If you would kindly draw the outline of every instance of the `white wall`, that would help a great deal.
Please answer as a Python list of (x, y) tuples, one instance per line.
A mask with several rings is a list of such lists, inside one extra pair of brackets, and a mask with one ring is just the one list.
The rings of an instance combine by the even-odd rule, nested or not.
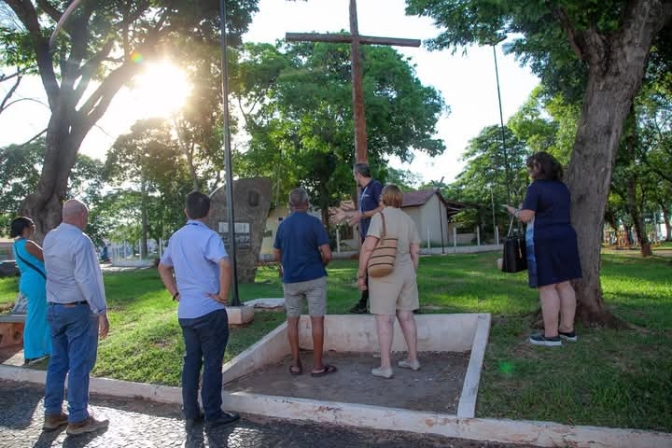
[(417, 229), (420, 233), (420, 237), (425, 246), (429, 237), (432, 245), (438, 244), (442, 241), (447, 246), (449, 242), (448, 233), (448, 229), (447, 210), (444, 203), (439, 199), (438, 195), (434, 194), (430, 198), (420, 209), (420, 222), (422, 227)]
[(259, 253), (263, 255), (268, 255), (272, 254), (273, 245), (277, 231), (280, 222), (278, 218), (282, 217), (283, 218), (287, 217), (290, 213), (289, 209), (285, 206), (278, 206), (271, 210), (266, 222), (266, 230), (270, 230), (272, 236), (264, 237), (262, 241), (262, 245)]

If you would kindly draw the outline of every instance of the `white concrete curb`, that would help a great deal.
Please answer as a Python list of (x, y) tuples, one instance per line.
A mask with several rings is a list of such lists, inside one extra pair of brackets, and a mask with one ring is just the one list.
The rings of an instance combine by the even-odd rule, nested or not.
[[(464, 418), (443, 414), (422, 412), (365, 405), (257, 395), (252, 394), (223, 392), (224, 408), (256, 415), (292, 420), (303, 420), (349, 426), (432, 434), (456, 438), (504, 443), (532, 444), (543, 447), (604, 448), (672, 448), (672, 434), (649, 431), (605, 428), (588, 426), (573, 426), (544, 422), (497, 419)], [(181, 405), (181, 388), (113, 380), (101, 378), (91, 378), (90, 392), (119, 397), (134, 397)], [(0, 366), (0, 379), (44, 384), (46, 372), (9, 366)]]
[(457, 416), (464, 418), (471, 418), (475, 417), (476, 404), (481, 372), (489, 335), (491, 320), (491, 314), (482, 314), (478, 316), (478, 321), (469, 362), (463, 385), (462, 392), (458, 405)]

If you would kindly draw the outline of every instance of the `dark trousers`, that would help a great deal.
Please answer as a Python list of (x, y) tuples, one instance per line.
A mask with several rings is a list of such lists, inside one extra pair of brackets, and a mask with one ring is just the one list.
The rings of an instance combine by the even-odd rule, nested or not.
[[(368, 269), (365, 269), (365, 282), (367, 289), (363, 291), (361, 291), (361, 296), (359, 301), (357, 305), (357, 307), (365, 309), (367, 308), (369, 299), (369, 282)], [(365, 237), (361, 237), (361, 245), (363, 246), (365, 239)]]
[(228, 324), (228, 318), (226, 310), (218, 310), (200, 317), (188, 319), (179, 319), (179, 323), (182, 329), (186, 352), (184, 357), (182, 377), (183, 411), (186, 419), (195, 419), (198, 415), (198, 388), (200, 371), (203, 366), (203, 378), (201, 392), (203, 408), (206, 420), (214, 420), (222, 416), (222, 371), (223, 359), (229, 335)]
[(361, 291), (361, 296), (358, 305), (362, 308), (367, 308), (369, 297), (369, 280), (368, 271), (365, 275), (365, 283), (367, 287), (368, 288), (363, 291)]

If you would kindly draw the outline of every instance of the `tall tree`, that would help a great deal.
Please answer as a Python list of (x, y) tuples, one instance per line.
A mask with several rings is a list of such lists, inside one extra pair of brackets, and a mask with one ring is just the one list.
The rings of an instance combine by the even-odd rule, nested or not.
[[(326, 223), (328, 209), (353, 193), (351, 168), (354, 162), (351, 79), (348, 46), (322, 43), (300, 43), (287, 45), (247, 44), (238, 64), (240, 105), (251, 140), (248, 151), (243, 156), (248, 170), (270, 176), (278, 185), (278, 193), (301, 184), (307, 187), (316, 205), (323, 211)], [(384, 175), (385, 159), (394, 155), (407, 162), (412, 156), (411, 148), (436, 156), (445, 149), (443, 142), (434, 137), (436, 124), (440, 116), (448, 111), (438, 91), (420, 82), (410, 61), (389, 47), (362, 47), (369, 159), (377, 174)]]
[[(8, 42), (25, 44), (29, 49), (27, 63), (36, 65), (52, 112), (47, 129), (45, 161), (37, 190), (26, 198), (23, 208), (36, 222), (38, 239), (61, 221), (61, 204), (66, 194), (67, 180), (82, 142), (90, 130), (103, 115), (116, 94), (140, 69), (142, 61), (148, 61), (167, 52), (177, 40), (189, 38), (217, 45), (219, 40), (219, 2), (215, 0), (159, 0), (155, 1), (103, 0), (89, 0), (81, 2), (74, 14), (66, 21), (53, 49), (49, 49), (49, 35), (71, 1), (65, 0), (2, 0), (17, 16), (19, 27), (2, 27), (0, 43), (4, 49)], [(227, 27), (233, 44), (238, 43), (240, 35), (245, 32), (257, 7), (257, 0), (228, 0)], [(5, 63), (8, 52), (2, 51), (0, 57)]]
[(474, 43), (483, 44), (496, 41), (501, 35), (514, 34), (518, 36), (508, 49), (522, 57), (548, 86), (567, 87), (583, 92), (583, 104), (570, 164), (566, 178), (572, 192), (573, 221), (578, 233), (583, 279), (575, 284), (579, 302), (578, 317), (586, 321), (617, 325), (618, 321), (605, 306), (600, 283), (600, 253), (602, 237), (602, 226), (613, 168), (625, 120), (642, 83), (649, 53), (658, 34), (672, 17), (672, 2), (664, 0), (608, 0), (600, 2), (587, 2), (580, 0), (564, 0), (560, 2), (541, 2), (534, 0), (514, 2), (493, 2), (489, 0), (450, 0), (439, 2), (431, 0), (407, 0), (407, 13), (433, 17), (437, 24), (446, 27), (431, 44), (434, 48), (455, 48)]
[[(147, 255), (147, 242), (151, 236), (152, 221), (149, 216), (152, 200), (150, 196), (159, 197), (174, 208), (174, 199), (179, 197), (179, 191), (189, 190), (185, 163), (180, 154), (177, 143), (171, 134), (171, 125), (162, 119), (150, 119), (137, 122), (132, 127), (130, 132), (119, 137), (108, 153), (105, 164), (106, 176), (110, 183), (136, 193), (135, 197), (139, 198), (141, 252)], [(154, 239), (165, 236), (155, 232)]]
[(481, 204), (483, 207), (467, 209), (456, 218), (471, 225), (478, 225), (492, 220), (492, 201), (496, 204), (495, 212), (501, 221), (505, 217), (501, 210), (501, 204), (511, 200), (514, 205), (522, 202), (528, 182), (525, 162), (530, 152), (524, 141), (517, 138), (508, 127), (504, 127), (506, 147), (502, 147), (501, 128), (497, 125), (485, 127), (475, 139), (471, 139), (461, 159), (465, 162), (465, 167), (450, 187), (450, 198), (461, 202), (473, 204)]

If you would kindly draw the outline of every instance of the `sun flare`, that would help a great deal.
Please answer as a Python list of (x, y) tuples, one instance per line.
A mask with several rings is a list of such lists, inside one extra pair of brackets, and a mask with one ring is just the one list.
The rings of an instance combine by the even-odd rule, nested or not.
[(131, 89), (139, 115), (143, 117), (167, 117), (178, 111), (184, 104), (190, 92), (192, 87), (183, 71), (173, 63), (165, 61), (154, 63), (148, 63), (141, 74), (137, 76)]

